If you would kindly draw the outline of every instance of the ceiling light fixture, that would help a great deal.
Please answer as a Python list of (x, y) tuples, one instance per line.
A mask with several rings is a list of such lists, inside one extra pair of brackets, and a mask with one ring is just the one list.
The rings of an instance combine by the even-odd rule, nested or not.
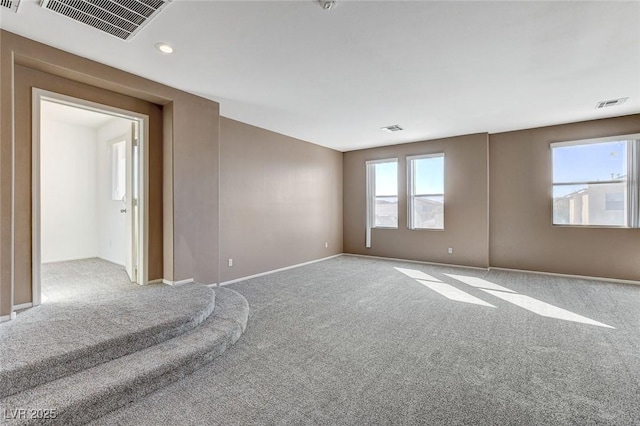
[(336, 2), (334, 1), (319, 0), (318, 2), (321, 8), (328, 11), (329, 10), (330, 10), (334, 7)]
[(390, 133), (404, 130), (403, 128), (396, 124), (396, 125), (385, 126), (385, 127), (380, 128), (380, 130)]
[(155, 44), (155, 47), (161, 52), (165, 54), (172, 54), (174, 51), (173, 47), (170, 45), (166, 43), (162, 42), (159, 42)]

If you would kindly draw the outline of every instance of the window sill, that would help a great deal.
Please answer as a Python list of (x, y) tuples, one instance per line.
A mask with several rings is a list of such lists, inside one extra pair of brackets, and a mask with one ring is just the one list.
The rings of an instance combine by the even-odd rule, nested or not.
[(552, 224), (553, 227), (562, 228), (567, 228), (590, 229), (640, 229), (626, 226), (608, 225), (584, 225), (562, 224)]

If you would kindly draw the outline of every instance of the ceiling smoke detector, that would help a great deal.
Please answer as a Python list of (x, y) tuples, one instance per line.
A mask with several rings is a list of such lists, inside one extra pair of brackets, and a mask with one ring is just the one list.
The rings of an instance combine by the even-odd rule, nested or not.
[(397, 125), (392, 125), (380, 128), (380, 130), (384, 131), (389, 133), (396, 132), (404, 130), (403, 128), (396, 124)]
[(318, 4), (319, 3), (322, 9), (326, 10), (330, 10), (334, 7), (336, 2), (334, 1), (329, 1), (319, 0)]
[(0, 6), (6, 8), (7, 8), (16, 13), (17, 13), (20, 2), (20, 0), (0, 0)]
[(601, 101), (597, 103), (595, 108), (598, 109), (614, 106), (620, 105), (626, 102), (626, 101), (630, 98), (627, 97), (623, 98), (615, 99), (611, 100)]
[(166, 6), (172, 0), (40, 0), (40, 6), (44, 8), (85, 24), (123, 40), (129, 40), (136, 34)]

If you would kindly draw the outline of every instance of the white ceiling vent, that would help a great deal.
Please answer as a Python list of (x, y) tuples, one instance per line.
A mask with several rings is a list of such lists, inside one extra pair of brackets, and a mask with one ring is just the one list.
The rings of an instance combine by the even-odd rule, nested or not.
[(380, 128), (382, 129), (380, 130), (391, 133), (392, 132), (396, 132), (404, 130), (403, 128), (396, 124), (397, 125), (392, 125)]
[(629, 99), (627, 96), (626, 98), (622, 98), (616, 99), (611, 100), (601, 101), (597, 103), (595, 108), (598, 109), (613, 106), (619, 105), (624, 103)]
[(7, 8), (17, 13), (20, 2), (20, 0), (0, 0), (0, 6), (6, 8)]
[(40, 0), (41, 7), (48, 9), (93, 27), (123, 40), (129, 40), (167, 5), (172, 0)]

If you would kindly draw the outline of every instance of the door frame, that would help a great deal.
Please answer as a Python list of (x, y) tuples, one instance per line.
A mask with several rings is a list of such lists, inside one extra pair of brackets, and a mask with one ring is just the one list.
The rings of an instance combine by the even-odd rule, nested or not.
[(92, 111), (103, 113), (117, 117), (138, 121), (139, 125), (138, 158), (139, 195), (138, 204), (139, 212), (138, 241), (138, 267), (137, 280), (138, 284), (144, 285), (148, 283), (148, 202), (149, 158), (148, 153), (149, 117), (146, 115), (86, 100), (57, 93), (34, 87), (32, 91), (32, 219), (32, 305), (36, 306), (41, 304), (41, 192), (40, 188), (41, 148), (41, 101), (48, 101)]

